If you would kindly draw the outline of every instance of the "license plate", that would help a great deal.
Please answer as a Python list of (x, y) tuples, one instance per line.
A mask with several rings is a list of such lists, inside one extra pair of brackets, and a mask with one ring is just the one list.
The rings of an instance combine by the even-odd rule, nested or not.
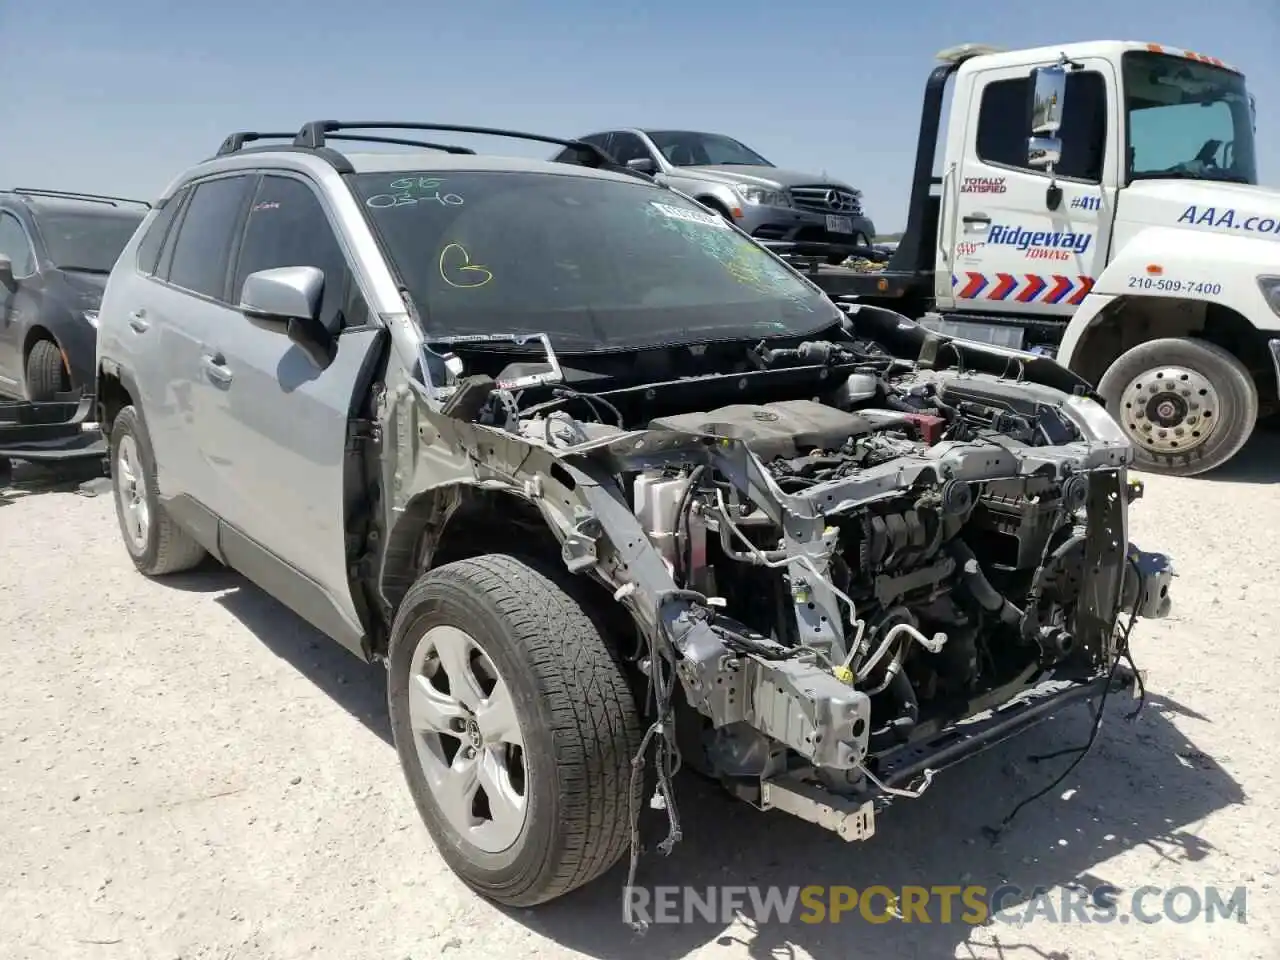
[(853, 229), (851, 218), (830, 215), (826, 215), (826, 228), (828, 232), (847, 234), (853, 234)]
[(918, 321), (926, 328), (942, 334), (962, 339), (1016, 349), (1022, 349), (1025, 333), (1024, 327), (985, 323), (973, 321), (956, 321), (933, 318), (929, 318)]

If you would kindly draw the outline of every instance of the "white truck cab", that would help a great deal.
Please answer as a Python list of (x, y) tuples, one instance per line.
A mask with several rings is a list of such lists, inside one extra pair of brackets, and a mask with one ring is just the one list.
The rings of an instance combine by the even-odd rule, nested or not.
[[(1179, 475), (1198, 474), (1226, 462), (1244, 445), (1261, 413), (1275, 412), (1280, 371), (1280, 191), (1259, 187), (1254, 148), (1255, 110), (1242, 73), (1215, 58), (1150, 42), (1100, 41), (1007, 52), (969, 45), (943, 52), (927, 87), (908, 229), (886, 269), (853, 281), (831, 267), (811, 277), (831, 293), (894, 307), (947, 334), (1048, 353), (1093, 384), (1134, 442), (1142, 470)], [(941, 138), (942, 88), (953, 80), (950, 115)]]

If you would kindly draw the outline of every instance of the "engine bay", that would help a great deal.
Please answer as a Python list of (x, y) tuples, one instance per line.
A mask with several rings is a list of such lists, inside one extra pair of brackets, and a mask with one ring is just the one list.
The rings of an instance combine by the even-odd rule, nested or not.
[(1168, 615), (1170, 566), (1162, 555), (1142, 553), (1127, 540), (1127, 507), (1142, 491), (1126, 477), (1133, 451), (1117, 423), (1063, 368), (1026, 355), (976, 345), (926, 342), (915, 362), (897, 357), (876, 340), (853, 337), (777, 346), (707, 348), (701, 367), (626, 380), (617, 371), (641, 358), (599, 360), (598, 379), (615, 386), (588, 391), (593, 373), (547, 385), (535, 363), (507, 363), (470, 390), (465, 382), (445, 406), (447, 413), (528, 444), (529, 452), (513, 448), (508, 473), (556, 528), (568, 568), (597, 578), (629, 613), (641, 638), (631, 662), (646, 688), (651, 733), (660, 743), (659, 780), (677, 756), (762, 808), (779, 804), (819, 822), (839, 798), (903, 792), (906, 774), (921, 769), (927, 787), (936, 737), (979, 715), (1050, 687), (1055, 697), (1111, 679), (1133, 619)]

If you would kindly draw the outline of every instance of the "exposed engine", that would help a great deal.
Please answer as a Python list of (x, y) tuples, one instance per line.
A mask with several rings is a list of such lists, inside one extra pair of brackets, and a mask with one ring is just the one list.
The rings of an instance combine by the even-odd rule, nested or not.
[[(901, 793), (917, 775), (982, 747), (1051, 705), (1109, 688), (1122, 651), (1119, 623), (1168, 614), (1169, 564), (1127, 543), (1127, 506), (1140, 489), (1126, 479), (1133, 448), (1100, 404), (1062, 384), (1072, 376), (1052, 363), (1022, 375), (1038, 358), (941, 341), (941, 348), (986, 365), (986, 370), (946, 369), (932, 340), (920, 344), (920, 361), (902, 361), (872, 342), (853, 340), (751, 350), (749, 367), (641, 384), (606, 396), (562, 388), (522, 409), (505, 385), (537, 382), (538, 373), (519, 365), (461, 388), (449, 404), (548, 453), (541, 461), (520, 447), (510, 473), (527, 476), (525, 489), (559, 529), (563, 560), (572, 572), (591, 572), (627, 609), (640, 635), (634, 662), (647, 687), (661, 783), (676, 754), (760, 807), (780, 806), (854, 838), (869, 831), (865, 802), (833, 810), (861, 794)], [(1023, 719), (998, 717), (961, 735), (958, 726), (1021, 698), (1034, 705)], [(691, 412), (683, 397), (737, 395), (748, 401)], [(593, 415), (570, 415), (569, 402)]]
[[(863, 503), (832, 503), (826, 518), (835, 544), (825, 577), (841, 602), (842, 631), (826, 629), (819, 614), (811, 628), (794, 612), (797, 601), (816, 609), (803, 595), (809, 586), (791, 575), (778, 524), (712, 469), (652, 470), (635, 479), (635, 511), (682, 586), (723, 600), (723, 608), (750, 630), (789, 648), (809, 648), (872, 698), (868, 752), (875, 754), (907, 741), (922, 719), (955, 719), (973, 696), (1060, 661), (1075, 649), (1075, 607), (1084, 555), (1078, 514), (1088, 496), (1088, 477), (1007, 479), (978, 484), (956, 479), (909, 490), (890, 490)], [(649, 428), (738, 439), (759, 458), (780, 490), (789, 494), (813, 489), (904, 457), (922, 457), (946, 435), (982, 436), (980, 421), (938, 414), (956, 402), (978, 405), (973, 384), (958, 392), (945, 386), (916, 396), (936, 402), (914, 413), (880, 409), (845, 411), (810, 400), (735, 406), (653, 420)], [(1013, 425), (1030, 439), (1043, 426), (1038, 420)], [(1015, 417), (988, 405), (987, 421)], [(1046, 427), (1056, 433), (1068, 429), (1059, 417)]]

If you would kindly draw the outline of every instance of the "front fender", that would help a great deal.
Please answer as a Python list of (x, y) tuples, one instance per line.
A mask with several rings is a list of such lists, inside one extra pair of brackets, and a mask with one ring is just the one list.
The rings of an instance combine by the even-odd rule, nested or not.
[(1056, 356), (1061, 364), (1076, 369), (1076, 352), (1086, 332), (1121, 298), (1147, 297), (1219, 304), (1245, 317), (1257, 328), (1276, 336), (1280, 328), (1280, 320), (1267, 304), (1256, 281), (1260, 275), (1277, 273), (1275, 244), (1245, 237), (1203, 233), (1172, 227), (1148, 227), (1121, 246), (1069, 322)]
[(723, 206), (726, 211), (731, 211), (736, 207), (742, 207), (742, 201), (728, 184), (711, 181), (698, 181), (688, 180), (675, 189), (698, 203), (704, 203), (709, 199)]

